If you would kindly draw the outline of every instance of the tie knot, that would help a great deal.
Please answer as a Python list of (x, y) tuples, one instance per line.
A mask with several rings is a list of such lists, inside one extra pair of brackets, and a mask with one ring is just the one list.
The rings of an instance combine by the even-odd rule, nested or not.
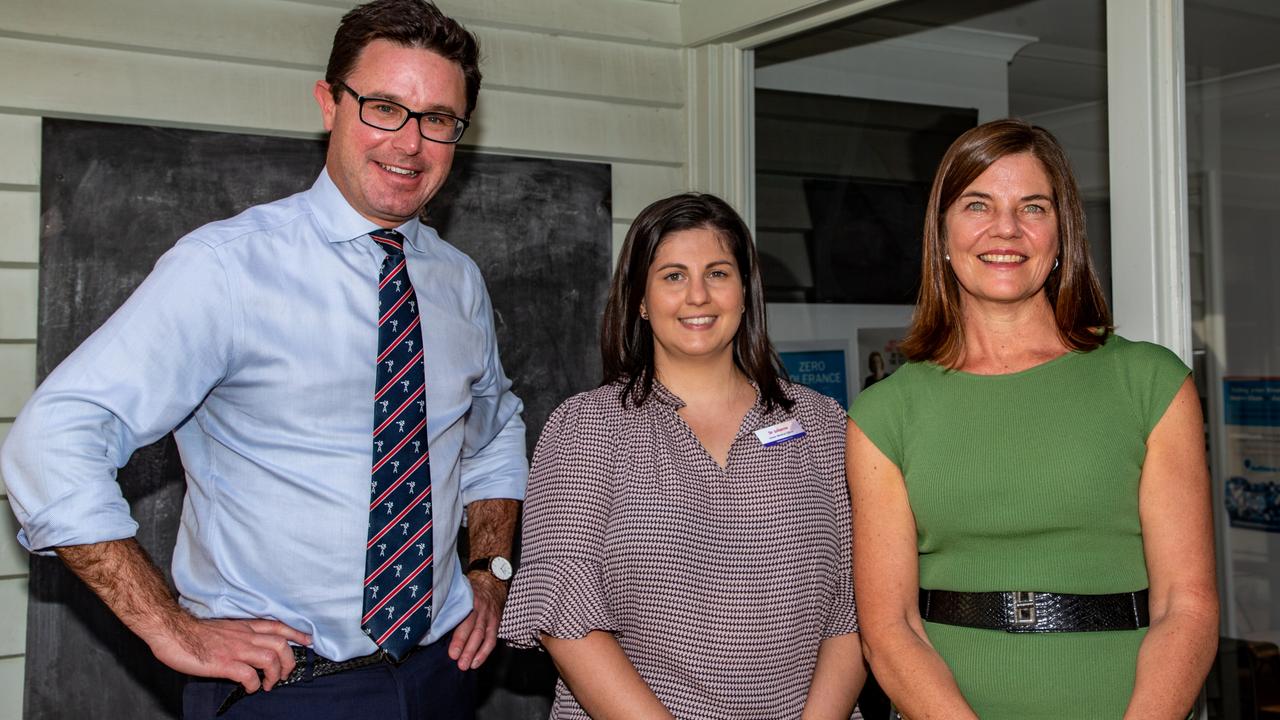
[(396, 230), (386, 229), (378, 229), (368, 233), (374, 240), (384, 247), (385, 251), (389, 254), (403, 254), (403, 246), (405, 239), (403, 235)]

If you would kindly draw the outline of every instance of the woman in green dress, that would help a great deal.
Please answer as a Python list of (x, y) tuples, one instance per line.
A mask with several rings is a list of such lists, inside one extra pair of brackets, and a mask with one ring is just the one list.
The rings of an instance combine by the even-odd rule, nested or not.
[(1217, 621), (1209, 489), (1199, 402), (1186, 366), (1165, 348), (1116, 336), (1089, 257), (1082, 206), (1065, 154), (1049, 133), (1020, 121), (1002, 119), (968, 131), (947, 150), (935, 179), (926, 215), (921, 297), (903, 350), (911, 362), (860, 395), (849, 413), (848, 474), (854, 512), (854, 565), (863, 642), (874, 675), (907, 718), (981, 718), (988, 720), (1043, 718), (1186, 718), (1206, 675), (1216, 647)]

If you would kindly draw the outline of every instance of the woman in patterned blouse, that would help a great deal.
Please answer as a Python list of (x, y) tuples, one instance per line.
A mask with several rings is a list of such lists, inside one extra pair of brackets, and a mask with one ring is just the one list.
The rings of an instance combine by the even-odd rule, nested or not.
[(515, 579), (500, 634), (516, 647), (545, 647), (562, 673), (551, 718), (849, 718), (864, 676), (852, 587), (850, 513), (843, 467), (845, 422), (837, 402), (784, 380), (766, 333), (764, 301), (755, 252), (745, 224), (727, 204), (712, 195), (684, 194), (658, 201), (641, 212), (628, 233), (612, 284), (602, 328), (603, 385), (569, 399), (551, 414), (535, 452), (524, 516), (521, 568)]

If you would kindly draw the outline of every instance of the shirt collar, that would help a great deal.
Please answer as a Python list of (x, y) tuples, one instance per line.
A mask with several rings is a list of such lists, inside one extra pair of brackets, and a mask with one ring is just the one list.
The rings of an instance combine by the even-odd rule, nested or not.
[[(670, 405), (677, 410), (682, 409), (687, 404), (655, 377), (653, 381), (653, 386), (651, 397), (666, 405)], [(752, 410), (757, 411), (768, 418), (778, 416), (780, 411), (783, 418), (789, 417), (789, 413), (777, 406), (768, 413), (764, 413), (763, 397), (759, 387), (753, 380), (748, 380), (755, 391), (756, 397)]]
[[(379, 227), (352, 208), (330, 177), (326, 166), (307, 193), (307, 201), (318, 221), (319, 229), (326, 240), (332, 244), (360, 239)], [(393, 229), (403, 234), (413, 250), (420, 252), (424, 250), (425, 240), (420, 232), (422, 224), (415, 218)]]
[[(794, 415), (794, 411), (789, 412), (780, 406), (775, 405), (772, 409), (766, 412), (764, 407), (763, 398), (759, 387), (754, 381), (750, 381), (756, 392), (756, 401), (744, 417), (739, 436), (747, 434), (764, 427), (789, 419)], [(650, 399), (655, 399), (662, 404), (671, 407), (673, 412), (683, 408), (686, 404), (682, 399), (671, 391), (655, 377)]]

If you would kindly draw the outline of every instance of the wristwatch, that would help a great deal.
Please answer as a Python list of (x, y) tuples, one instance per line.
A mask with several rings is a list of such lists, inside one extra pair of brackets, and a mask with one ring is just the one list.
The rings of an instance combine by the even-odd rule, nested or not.
[(513, 568), (511, 563), (507, 558), (500, 556), (492, 556), (479, 558), (472, 560), (466, 569), (468, 573), (479, 570), (486, 570), (499, 580), (506, 582), (512, 578), (513, 574)]

